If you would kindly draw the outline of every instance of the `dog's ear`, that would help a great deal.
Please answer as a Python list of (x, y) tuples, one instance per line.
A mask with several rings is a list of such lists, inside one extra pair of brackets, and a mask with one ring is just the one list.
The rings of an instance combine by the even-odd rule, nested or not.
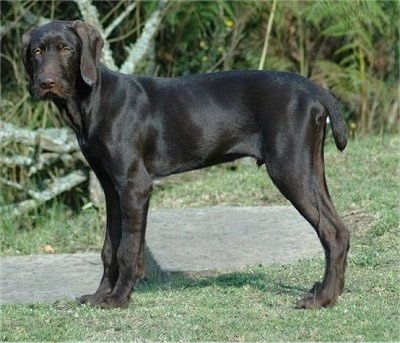
[(81, 75), (85, 83), (91, 86), (97, 81), (97, 70), (99, 63), (101, 54), (101, 50), (104, 43), (99, 31), (93, 27), (81, 21), (74, 21), (71, 26), (75, 29), (76, 33), (82, 42), (82, 46), (80, 66)]
[(33, 70), (30, 55), (31, 54), (30, 49), (30, 45), (33, 34), (37, 30), (34, 28), (25, 33), (22, 37), (22, 61), (29, 78), (29, 91), (32, 96), (31, 88), (32, 90), (33, 80)]

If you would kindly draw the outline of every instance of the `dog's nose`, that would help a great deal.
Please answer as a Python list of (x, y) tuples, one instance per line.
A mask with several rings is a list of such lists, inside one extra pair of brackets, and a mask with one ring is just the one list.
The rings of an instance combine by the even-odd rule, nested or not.
[(48, 76), (46, 77), (40, 78), (39, 81), (40, 87), (43, 89), (50, 89), (54, 87), (56, 83), (53, 77)]

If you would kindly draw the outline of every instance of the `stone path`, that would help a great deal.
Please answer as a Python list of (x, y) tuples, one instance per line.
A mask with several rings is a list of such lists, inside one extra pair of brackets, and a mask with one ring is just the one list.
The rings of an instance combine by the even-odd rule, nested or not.
[(15, 303), (28, 303), (44, 301), (53, 301), (66, 298), (73, 299), (80, 295), (94, 292), (100, 280), (102, 273), (102, 266), (100, 253), (81, 253), (75, 254), (35, 255), (26, 256), (4, 257), (0, 259), (1, 264), (0, 269), (1, 280), (0, 287), (0, 304)]
[[(179, 276), (198, 277), (239, 270), (252, 265), (267, 265), (273, 263), (292, 263), (299, 259), (323, 255), (319, 241), (313, 229), (292, 207), (282, 206), (260, 207), (219, 207), (175, 209), (166, 209), (150, 211), (146, 235), (147, 241), (145, 254), (147, 273), (149, 277), (164, 281), (169, 278)], [(11, 303), (23, 303), (41, 301), (52, 301), (65, 298), (72, 298), (95, 291), (102, 274), (100, 253), (86, 253), (82, 254), (68, 254), (4, 257), (0, 259), (1, 286), (0, 291), (0, 304)]]

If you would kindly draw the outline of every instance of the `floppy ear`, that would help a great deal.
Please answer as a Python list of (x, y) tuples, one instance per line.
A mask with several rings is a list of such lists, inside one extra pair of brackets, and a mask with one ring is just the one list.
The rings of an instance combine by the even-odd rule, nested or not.
[(74, 21), (71, 26), (75, 29), (76, 33), (82, 42), (82, 46), (80, 66), (81, 75), (85, 83), (90, 86), (94, 84), (97, 80), (97, 69), (99, 64), (101, 52), (104, 43), (99, 31), (93, 27), (81, 21)]
[(29, 50), (31, 39), (36, 29), (34, 28), (23, 34), (22, 39), (22, 61), (29, 78), (29, 91), (32, 95), (31, 89), (33, 84), (33, 71), (31, 62), (30, 57), (30, 48)]

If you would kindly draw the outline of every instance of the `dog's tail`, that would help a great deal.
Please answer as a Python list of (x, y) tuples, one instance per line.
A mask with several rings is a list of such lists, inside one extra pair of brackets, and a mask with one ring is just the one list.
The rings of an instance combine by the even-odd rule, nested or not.
[(327, 110), (333, 133), (334, 139), (337, 147), (341, 152), (345, 149), (348, 140), (347, 129), (345, 121), (340, 111), (337, 100), (329, 93), (327, 91), (322, 98), (322, 103)]

